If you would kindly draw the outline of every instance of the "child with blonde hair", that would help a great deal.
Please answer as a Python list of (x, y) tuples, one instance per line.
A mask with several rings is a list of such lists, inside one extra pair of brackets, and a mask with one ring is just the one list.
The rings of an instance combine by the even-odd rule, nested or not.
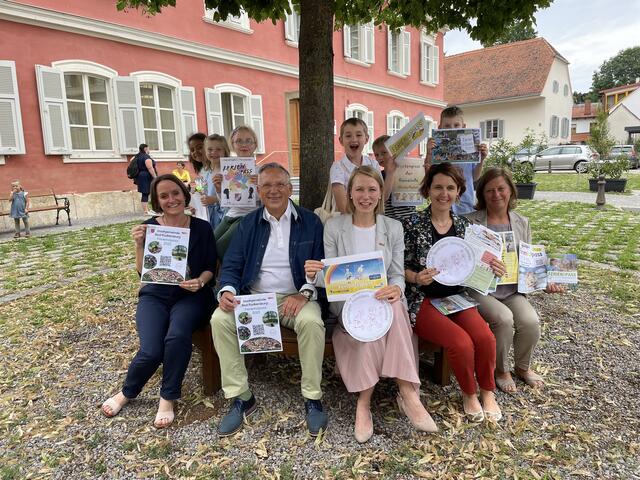
[[(215, 228), (214, 233), (217, 251), (219, 258), (222, 259), (229, 246), (235, 232), (241, 219), (257, 207), (230, 207), (225, 214), (219, 225)], [(253, 157), (258, 145), (258, 139), (256, 133), (252, 128), (243, 125), (235, 128), (230, 135), (231, 147), (238, 157)], [(254, 186), (257, 185), (257, 175), (251, 176), (251, 182)]]
[(11, 183), (11, 192), (9, 196), (9, 200), (11, 205), (10, 210), (10, 217), (14, 219), (15, 227), (15, 231), (14, 238), (20, 238), (20, 219), (22, 219), (25, 229), (25, 237), (30, 237), (30, 230), (28, 218), (28, 213), (30, 204), (28, 194), (21, 185), (19, 180), (16, 180)]
[(211, 134), (205, 140), (204, 146), (203, 167), (201, 173), (206, 185), (206, 194), (203, 194), (201, 198), (202, 204), (207, 207), (209, 218), (209, 222), (214, 230), (219, 225), (227, 210), (220, 207), (220, 189), (222, 178), (220, 162), (220, 157), (228, 157), (230, 154), (230, 149), (225, 137), (218, 134)]

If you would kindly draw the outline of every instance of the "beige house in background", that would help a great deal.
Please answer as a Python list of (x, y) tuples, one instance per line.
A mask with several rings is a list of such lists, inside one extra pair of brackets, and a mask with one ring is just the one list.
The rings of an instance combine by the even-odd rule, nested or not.
[(634, 138), (640, 138), (640, 89), (637, 89), (626, 96), (611, 108), (609, 111), (608, 121), (611, 135), (615, 138), (618, 143), (623, 144), (631, 143)]
[(569, 143), (571, 139), (571, 124), (573, 100), (568, 66), (569, 62), (542, 37), (528, 40), (486, 48), (445, 57), (445, 101), (450, 105), (457, 105), (463, 109), (466, 126), (470, 128), (480, 128), (483, 140), (489, 144), (503, 138), (516, 144), (520, 142), (529, 128), (535, 133), (547, 134), (549, 145)]

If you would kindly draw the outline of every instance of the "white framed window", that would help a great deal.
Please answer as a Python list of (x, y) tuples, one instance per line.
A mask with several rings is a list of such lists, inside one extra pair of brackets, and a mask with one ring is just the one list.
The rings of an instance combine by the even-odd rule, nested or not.
[(3, 155), (23, 154), (26, 153), (22, 123), (17, 79), (15, 61), (0, 60), (0, 160)]
[(423, 31), (421, 32), (421, 73), (420, 82), (429, 85), (435, 85), (439, 83), (439, 48), (436, 44), (436, 35), (430, 35)]
[(559, 133), (559, 117), (554, 115), (550, 117), (550, 132), (549, 136), (553, 138), (554, 138), (558, 137)]
[(347, 106), (345, 110), (345, 120), (351, 118), (358, 118), (364, 121), (367, 126), (369, 139), (368, 142), (363, 151), (364, 154), (372, 153), (372, 144), (375, 139), (374, 132), (374, 114), (365, 105), (355, 103)]
[(437, 124), (432, 117), (425, 115), (426, 124), (425, 125), (428, 133), (426, 138), (420, 142), (419, 147), (419, 151), (420, 155), (426, 155), (427, 151), (427, 145), (428, 139), (432, 137), (433, 133), (433, 129), (437, 128)]
[(565, 117), (566, 118), (562, 118), (561, 129), (561, 138), (565, 138), (569, 137), (570, 129), (570, 121), (569, 119)]
[(168, 151), (173, 152), (177, 151), (177, 144), (176, 111), (175, 105), (174, 90), (166, 86), (152, 83), (142, 82), (139, 84), (140, 92), (144, 135), (145, 141), (149, 146), (150, 150), (164, 152)]
[(411, 33), (403, 28), (398, 30), (394, 30), (388, 29), (387, 36), (388, 68), (389, 72), (405, 76), (410, 75), (410, 62), (411, 56), (410, 52), (411, 38)]
[(392, 136), (404, 127), (409, 121), (409, 117), (405, 116), (401, 111), (393, 110), (388, 113), (386, 117), (387, 123), (387, 135)]
[(204, 15), (203, 19), (208, 22), (227, 28), (233, 29), (241, 32), (250, 34), (254, 32), (250, 27), (250, 20), (248, 14), (242, 9), (239, 15), (229, 15), (226, 20), (216, 20), (217, 9), (207, 9), (205, 5)]
[(64, 73), (64, 82), (67, 104), (68, 118), (72, 150), (90, 152), (103, 151), (114, 152), (114, 138), (111, 119), (113, 107), (110, 108), (110, 96), (108, 84), (108, 80), (104, 78), (81, 73)]
[(228, 137), (234, 128), (243, 125), (249, 126), (255, 131), (258, 138), (257, 154), (265, 154), (264, 128), (262, 102), (262, 95), (253, 95), (251, 91), (241, 86), (233, 84), (219, 84), (205, 90), (207, 116), (208, 134), (217, 133)]
[(480, 127), (481, 131), (482, 139), (487, 140), (499, 139), (504, 137), (504, 121), (497, 119), (492, 119), (480, 122)]
[(568, 84), (565, 84), (563, 89), (563, 93), (566, 98), (569, 94), (569, 88)]
[(552, 89), (554, 94), (559, 92), (559, 82), (556, 80), (554, 80), (552, 84)]
[(370, 65), (375, 63), (375, 54), (374, 25), (372, 21), (368, 23), (357, 25), (344, 25), (343, 29), (344, 51), (344, 56), (347, 61), (364, 65)]
[(289, 45), (297, 48), (299, 39), (300, 25), (300, 14), (292, 4), (289, 0), (289, 4), (292, 14), (286, 14), (284, 23), (285, 37), (286, 43)]

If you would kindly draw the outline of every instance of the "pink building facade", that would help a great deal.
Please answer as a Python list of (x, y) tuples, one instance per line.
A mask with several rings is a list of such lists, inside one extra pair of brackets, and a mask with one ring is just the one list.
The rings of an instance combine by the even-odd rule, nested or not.
[[(200, 0), (181, 0), (152, 18), (135, 11), (117, 12), (114, 1), (33, 0), (0, 2), (0, 183), (5, 186), (16, 177), (33, 189), (55, 188), (56, 192), (77, 193), (128, 190), (133, 186), (125, 173), (127, 159), (137, 151), (138, 143), (148, 143), (162, 173), (171, 171), (186, 155), (185, 138), (194, 131), (228, 134), (236, 125), (249, 124), (259, 133), (258, 162), (278, 161), (296, 176), (299, 172), (298, 59), (297, 38), (298, 18), (294, 15), (275, 25), (270, 22), (257, 23), (243, 15), (217, 24)], [(357, 115), (368, 123), (371, 138), (397, 131), (411, 117), (421, 111), (436, 124), (443, 106), (442, 66), (442, 33), (431, 34), (411, 28), (392, 33), (384, 26), (362, 25), (348, 27), (334, 34), (335, 110), (335, 140), (336, 158), (342, 155), (337, 131), (344, 118)]]

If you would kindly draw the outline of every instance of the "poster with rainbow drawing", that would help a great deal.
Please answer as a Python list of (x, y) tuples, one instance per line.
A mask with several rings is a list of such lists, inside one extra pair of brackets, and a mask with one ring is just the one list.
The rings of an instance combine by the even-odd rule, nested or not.
[(256, 186), (252, 178), (257, 173), (256, 166), (256, 160), (252, 157), (224, 157), (220, 159), (221, 167), (222, 179), (220, 201), (220, 206), (225, 208), (230, 207), (255, 207), (258, 195)]
[(376, 290), (387, 285), (387, 275), (382, 251), (374, 251), (369, 253), (338, 257), (322, 260), (325, 266), (324, 271), (324, 280), (327, 296), (329, 302), (345, 301), (353, 294), (362, 290)]

